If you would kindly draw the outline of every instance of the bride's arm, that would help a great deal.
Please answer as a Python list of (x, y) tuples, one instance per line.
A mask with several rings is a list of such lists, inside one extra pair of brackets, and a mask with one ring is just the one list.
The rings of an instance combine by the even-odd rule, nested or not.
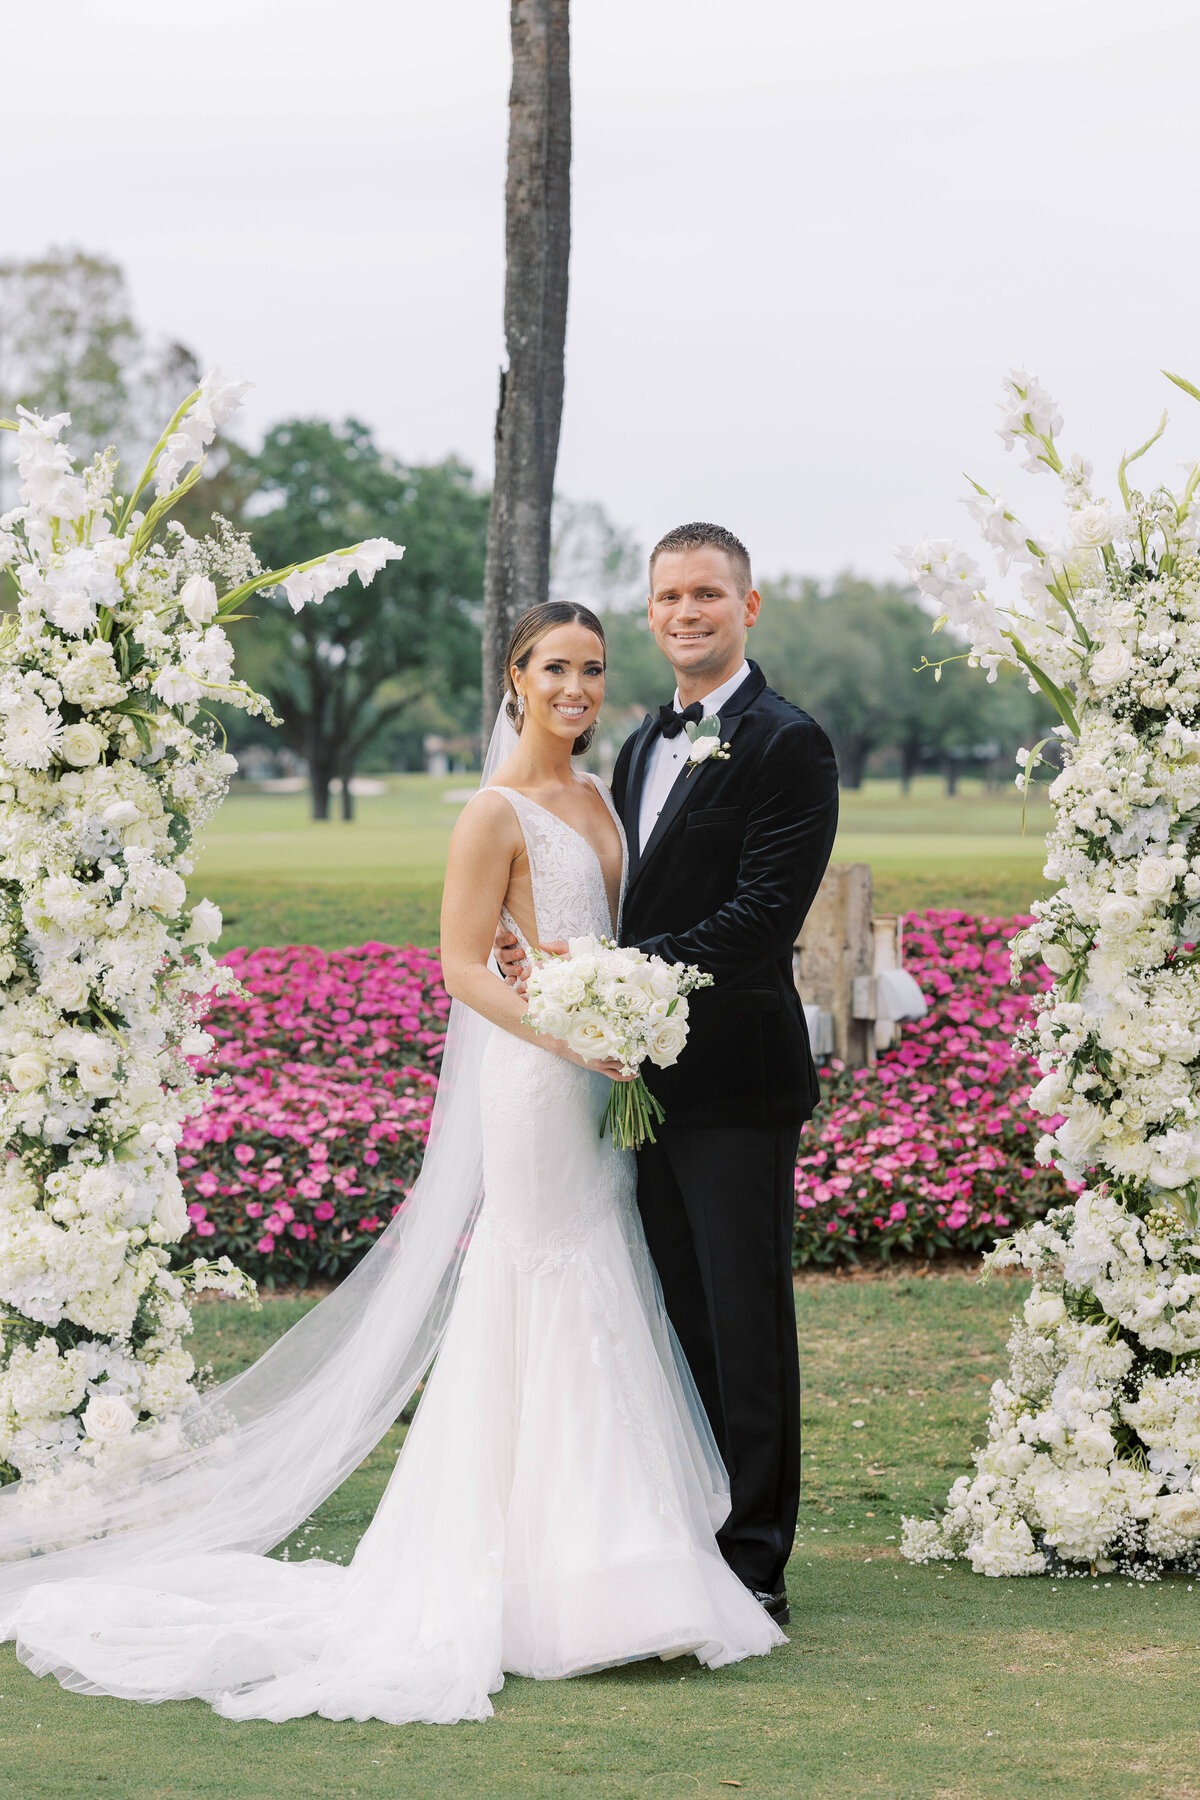
[(488, 967), (498, 921), (510, 883), (513, 864), (525, 846), (512, 808), (501, 796), (482, 793), (464, 808), (454, 829), (449, 849), (441, 915), (441, 955), (444, 983), (449, 994), (498, 1027), (578, 1064), (615, 1077), (621, 1065), (600, 1062), (584, 1063), (562, 1040), (539, 1034), (523, 1023), (527, 1002)]

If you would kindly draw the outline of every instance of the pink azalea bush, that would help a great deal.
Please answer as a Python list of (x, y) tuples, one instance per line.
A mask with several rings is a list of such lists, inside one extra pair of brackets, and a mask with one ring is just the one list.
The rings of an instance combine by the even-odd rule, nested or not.
[(822, 1072), (823, 1104), (802, 1139), (796, 1175), (794, 1261), (797, 1266), (914, 1253), (930, 1256), (944, 1250), (975, 1251), (1069, 1197), (1061, 1175), (1034, 1162), (1034, 1145), (1043, 1130), (1055, 1128), (1031, 1113), (1026, 1096), (1039, 1071), (1013, 1044), (1014, 1035), (1032, 1018), (1031, 1001), (1051, 983), (1047, 969), (1026, 967), (1016, 987), (1011, 986), (1008, 941), (1029, 917), (985, 918), (946, 909), (905, 917), (904, 963), (921, 986), (931, 1010), (922, 1021), (901, 1027), (898, 1041), (881, 1053), (873, 1068), (849, 1070), (836, 1063)]
[(225, 1254), (267, 1286), (337, 1278), (357, 1261), (404, 1203), (424, 1154), (449, 1006), (436, 954), (370, 943), (338, 954), (300, 946), (232, 952), (225, 958), (247, 994), (218, 1003), (206, 1023), (217, 1044), (206, 1070), (219, 1082), (205, 1112), (188, 1124), (180, 1146), (180, 1167), (192, 1223), (185, 1254)]

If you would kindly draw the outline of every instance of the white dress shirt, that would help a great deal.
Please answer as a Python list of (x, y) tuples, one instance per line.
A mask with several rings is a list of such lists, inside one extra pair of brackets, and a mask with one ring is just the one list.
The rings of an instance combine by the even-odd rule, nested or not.
[[(659, 732), (648, 751), (642, 789), (639, 816), (639, 854), (643, 853), (664, 805), (687, 758), (692, 743), (685, 730), (669, 740)], [(732, 697), (750, 673), (749, 663), (745, 660), (736, 674), (702, 700), (703, 717), (719, 714), (721, 706)], [(678, 712), (683, 710), (678, 688), (673, 696), (673, 705)]]

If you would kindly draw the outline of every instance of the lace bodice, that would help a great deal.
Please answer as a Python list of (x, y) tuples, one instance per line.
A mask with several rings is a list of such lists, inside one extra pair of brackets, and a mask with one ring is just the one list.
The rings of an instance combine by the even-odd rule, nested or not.
[[(622, 869), (615, 935), (607, 888), (601, 861), (591, 843), (576, 829), (547, 808), (509, 787), (497, 786), (484, 791), (500, 793), (509, 801), (520, 825), (529, 862), (537, 935), (543, 941), (556, 941), (593, 933), (605, 937), (619, 935), (620, 915), (628, 869), (628, 852), (625, 834), (606, 785), (589, 775), (617, 827), (622, 847)], [(505, 906), (500, 921), (529, 950), (529, 942)]]

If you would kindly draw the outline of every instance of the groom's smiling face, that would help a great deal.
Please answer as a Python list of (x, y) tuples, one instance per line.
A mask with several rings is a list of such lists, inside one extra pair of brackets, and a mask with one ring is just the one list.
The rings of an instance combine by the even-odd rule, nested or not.
[(745, 655), (745, 633), (756, 621), (761, 600), (755, 590), (744, 591), (729, 557), (722, 549), (705, 546), (690, 550), (659, 553), (654, 564), (648, 614), (651, 632), (679, 678), (680, 698), (699, 697), (735, 674)]

